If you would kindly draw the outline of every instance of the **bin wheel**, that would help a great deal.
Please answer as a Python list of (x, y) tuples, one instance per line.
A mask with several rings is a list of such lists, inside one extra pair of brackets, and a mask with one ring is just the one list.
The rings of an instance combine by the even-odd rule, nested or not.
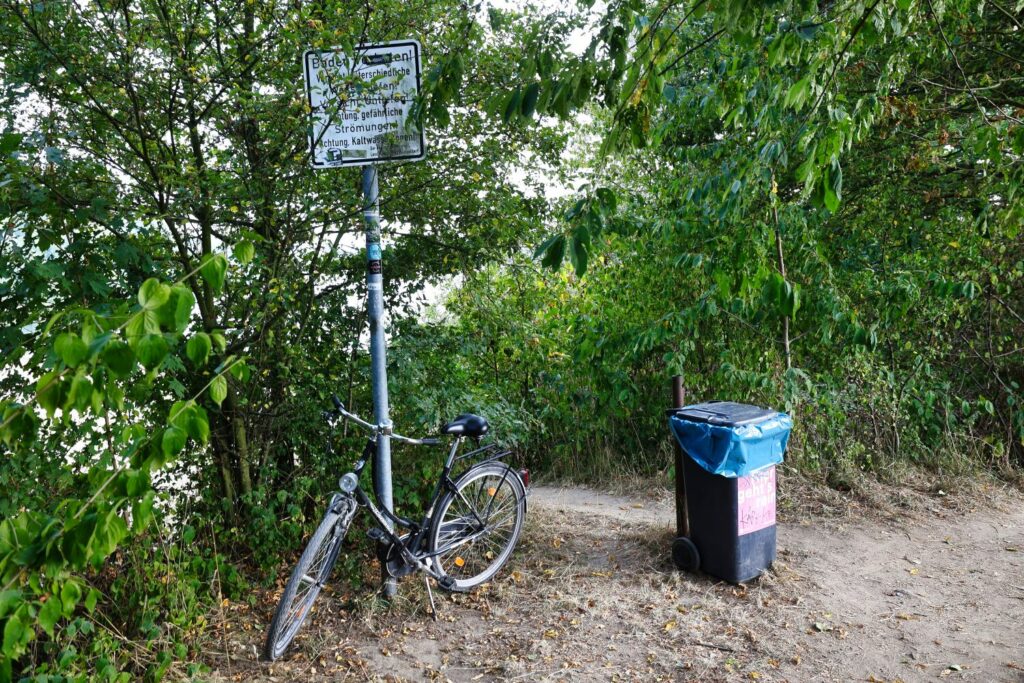
[(674, 563), (680, 570), (694, 572), (700, 567), (700, 558), (698, 550), (692, 541), (687, 537), (678, 537), (673, 541), (672, 548), (672, 556)]

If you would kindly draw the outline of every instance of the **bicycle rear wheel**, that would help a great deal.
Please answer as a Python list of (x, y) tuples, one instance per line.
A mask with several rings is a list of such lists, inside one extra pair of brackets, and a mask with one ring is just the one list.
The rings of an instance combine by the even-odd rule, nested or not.
[(447, 493), (438, 503), (431, 527), (430, 546), (435, 570), (451, 577), (452, 583), (441, 586), (448, 590), (464, 592), (491, 580), (508, 560), (518, 540), (524, 520), (526, 503), (526, 491), (518, 473), (501, 463), (490, 463), (472, 468), (457, 480), (455, 491)]
[(281, 597), (268, 631), (263, 651), (264, 660), (274, 661), (282, 656), (303, 624), (329, 575), (339, 553), (345, 535), (357, 509), (356, 500), (350, 496), (337, 496), (307, 545), (292, 573)]

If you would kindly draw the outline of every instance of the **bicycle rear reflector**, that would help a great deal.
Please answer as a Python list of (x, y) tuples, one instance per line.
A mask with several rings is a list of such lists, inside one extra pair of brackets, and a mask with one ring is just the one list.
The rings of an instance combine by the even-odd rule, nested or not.
[(524, 486), (529, 488), (530, 484), (530, 473), (529, 469), (524, 468), (519, 470), (519, 473)]

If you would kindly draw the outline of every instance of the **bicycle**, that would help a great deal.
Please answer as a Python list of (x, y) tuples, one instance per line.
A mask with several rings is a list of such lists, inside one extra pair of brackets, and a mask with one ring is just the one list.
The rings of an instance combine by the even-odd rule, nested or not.
[[(429, 579), (448, 592), (466, 592), (490, 580), (507, 562), (519, 538), (525, 517), (529, 470), (516, 470), (500, 460), (511, 454), (492, 443), (481, 447), (479, 439), (490, 430), (486, 418), (464, 413), (445, 425), (440, 432), (454, 437), (438, 481), (420, 524), (377, 505), (360, 487), (361, 473), (376, 451), (377, 439), (384, 434), (401, 443), (434, 446), (443, 444), (440, 438), (411, 439), (392, 432), (390, 425), (374, 425), (347, 411), (338, 396), (331, 396), (335, 409), (323, 414), (332, 428), (328, 450), (333, 453), (333, 432), (341, 417), (373, 432), (353, 470), (339, 478), (339, 491), (332, 495), (327, 512), (305, 548), (286, 585), (269, 628), (263, 652), (264, 659), (274, 662), (284, 654), (309, 614), (340, 553), (342, 541), (360, 507), (367, 508), (377, 524), (369, 536), (376, 541), (383, 572), (396, 580), (417, 571), (423, 572), (434, 620), (437, 616)], [(453, 469), (471, 457), (478, 460), (453, 478)], [(458, 455), (464, 440), (475, 439), (476, 449)], [(407, 530), (401, 536), (394, 529)], [(376, 487), (371, 487), (378, 502)]]

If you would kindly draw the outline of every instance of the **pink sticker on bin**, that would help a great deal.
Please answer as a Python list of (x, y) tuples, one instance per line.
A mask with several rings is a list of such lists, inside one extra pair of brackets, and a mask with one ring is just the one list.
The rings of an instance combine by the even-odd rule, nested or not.
[(776, 468), (772, 466), (764, 470), (737, 479), (738, 495), (738, 535), (742, 536), (771, 526), (776, 523)]

